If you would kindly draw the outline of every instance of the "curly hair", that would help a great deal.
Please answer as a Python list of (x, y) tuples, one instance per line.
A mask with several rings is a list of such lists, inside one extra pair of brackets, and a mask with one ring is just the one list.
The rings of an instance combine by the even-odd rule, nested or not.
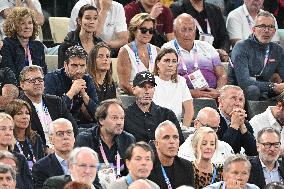
[(11, 38), (16, 38), (17, 34), (19, 31), (20, 24), (22, 20), (28, 17), (30, 17), (32, 18), (33, 26), (33, 32), (31, 37), (29, 38), (33, 40), (37, 37), (37, 36), (39, 32), (39, 27), (36, 20), (34, 11), (28, 8), (22, 7), (14, 7), (12, 11), (4, 22), (3, 26), (3, 30), (6, 36), (10, 37)]
[(153, 22), (154, 28), (156, 28), (156, 20), (149, 15), (151, 14), (145, 13), (138, 13), (140, 14), (136, 14), (131, 20), (128, 28), (129, 34), (129, 40), (130, 42), (134, 40), (135, 38), (135, 33), (140, 26), (146, 21), (150, 21)]

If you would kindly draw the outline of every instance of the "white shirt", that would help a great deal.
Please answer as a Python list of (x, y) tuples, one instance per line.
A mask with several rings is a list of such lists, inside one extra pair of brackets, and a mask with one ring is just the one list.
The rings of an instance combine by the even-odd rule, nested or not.
[(155, 88), (155, 90), (153, 98), (153, 102), (158, 105), (169, 109), (173, 111), (176, 115), (179, 121), (181, 122), (182, 112), (183, 114), (183, 108), (182, 103), (189, 100), (193, 100), (190, 92), (187, 86), (186, 81), (184, 78), (178, 75), (178, 81), (179, 82), (175, 83), (170, 80), (169, 81), (165, 81), (161, 79), (157, 76), (155, 76), (155, 81), (157, 85)]
[(269, 106), (266, 110), (266, 111), (260, 114), (254, 116), (249, 122), (251, 125), (254, 131), (254, 135), (256, 139), (257, 137), (258, 132), (264, 128), (269, 127), (271, 127), (279, 131), (281, 135), (281, 148), (284, 148), (284, 133), (283, 126), (280, 125), (272, 114), (271, 108), (272, 110), (273, 106)]
[[(106, 41), (116, 39), (116, 33), (121, 32), (127, 31), (127, 27), (125, 13), (123, 6), (119, 3), (114, 1), (112, 1), (112, 5), (110, 10), (108, 11), (106, 19), (104, 25), (102, 34), (99, 37)], [(95, 0), (79, 0), (72, 9), (69, 24), (69, 31), (73, 31), (75, 30), (77, 25), (76, 20), (78, 16), (79, 11), (81, 7), (87, 4), (90, 4), (96, 7), (95, 2)]]
[[(211, 160), (213, 164), (223, 164), (224, 162), (227, 158), (228, 157), (234, 154), (232, 147), (227, 143), (223, 141), (218, 140), (217, 148)], [(194, 161), (196, 158), (194, 154), (194, 150), (193, 150), (191, 141), (192, 141), (193, 134), (191, 134), (179, 148), (178, 155), (178, 156), (185, 159), (189, 161)]]
[[(250, 15), (245, 4), (243, 4), (243, 5), (235, 9), (229, 13), (227, 18), (226, 25), (226, 26), (229, 36), (230, 39), (247, 39), (252, 32), (251, 28), (255, 25), (255, 23), (253, 19)], [(279, 41), (280, 39), (277, 29), (278, 29), (278, 26), (275, 18), (275, 24), (276, 30), (275, 34), (272, 39), (272, 41)], [(261, 8), (260, 11), (263, 11)], [(249, 18), (249, 22), (248, 20)], [(249, 24), (250, 22), (250, 26)]]
[[(15, 0), (0, 0), (0, 12), (1, 12), (5, 9), (15, 7)], [(36, 9), (39, 13), (43, 14), (42, 11), (41, 5), (39, 1), (37, 0), (32, 0), (32, 2), (34, 5)], [(0, 35), (2, 31), (3, 36), (2, 36), (4, 39), (4, 35), (5, 35), (3, 31), (3, 27), (4, 19), (1, 15), (0, 18), (0, 31), (1, 29), (0, 33)], [(28, 7), (25, 1), (23, 4), (24, 7)]]

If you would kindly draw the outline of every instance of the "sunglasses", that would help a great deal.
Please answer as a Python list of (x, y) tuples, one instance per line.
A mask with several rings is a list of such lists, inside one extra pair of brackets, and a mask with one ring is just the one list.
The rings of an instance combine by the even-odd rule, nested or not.
[(149, 34), (153, 34), (155, 30), (154, 28), (146, 29), (148, 28), (142, 27), (138, 29), (140, 30), (142, 34), (146, 34), (147, 32), (148, 30), (149, 32)]

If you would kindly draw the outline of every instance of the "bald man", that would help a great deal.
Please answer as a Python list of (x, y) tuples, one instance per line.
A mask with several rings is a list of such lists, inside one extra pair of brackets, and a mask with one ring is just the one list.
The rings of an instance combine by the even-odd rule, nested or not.
[[(215, 109), (214, 109), (210, 107), (206, 107), (202, 109), (201, 109), (198, 114), (195, 120), (194, 121), (194, 125), (195, 129), (197, 129), (201, 127), (208, 127), (212, 128), (216, 133), (219, 129), (220, 117), (218, 113)], [(223, 141), (218, 140), (218, 145), (212, 159), (212, 163), (219, 164), (223, 164), (226, 158), (233, 154), (234, 154), (232, 147), (227, 143)], [(194, 155), (193, 149), (191, 143), (192, 138), (193, 134), (192, 133), (180, 147), (179, 149), (178, 156), (187, 160), (192, 161), (196, 159)]]
[(152, 188), (148, 182), (142, 179), (140, 179), (135, 181), (127, 188), (130, 189), (152, 189)]

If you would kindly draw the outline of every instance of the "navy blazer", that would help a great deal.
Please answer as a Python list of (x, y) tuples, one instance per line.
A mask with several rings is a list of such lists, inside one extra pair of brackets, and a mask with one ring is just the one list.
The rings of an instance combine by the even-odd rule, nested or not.
[(240, 153), (241, 149), (242, 146), (245, 150), (246, 155), (250, 156), (254, 156), (257, 155), (256, 143), (255, 139), (253, 135), (253, 130), (250, 124), (246, 119), (245, 121), (245, 125), (247, 129), (247, 132), (243, 135), (240, 131), (230, 127), (230, 125), (227, 125), (227, 123), (223, 116), (219, 113), (220, 115), (220, 127), (218, 131), (217, 132), (218, 138), (219, 140), (227, 142), (233, 149), (235, 153)]
[(34, 185), (34, 189), (38, 189), (42, 188), (44, 182), (50, 177), (55, 176), (64, 175), (64, 172), (62, 168), (60, 163), (56, 157), (54, 153), (52, 154), (50, 154), (36, 162), (33, 166), (32, 170), (32, 174)]
[[(59, 118), (63, 118), (68, 119), (72, 124), (75, 137), (77, 134), (77, 124), (75, 120), (71, 114), (68, 110), (64, 101), (59, 97), (52, 95), (43, 95), (42, 98), (44, 103), (47, 107), (52, 120), (55, 120)], [(46, 141), (43, 129), (35, 108), (32, 102), (27, 96), (23, 95), (19, 97), (23, 100), (27, 101), (30, 105), (32, 110), (31, 121), (31, 128), (39, 134), (42, 140), (44, 146), (46, 145)]]
[[(250, 159), (251, 165), (250, 175), (248, 183), (254, 184), (258, 186), (260, 188), (264, 188), (264, 187), (266, 184), (264, 175), (261, 163), (259, 157), (260, 156), (253, 157), (255, 158)], [(284, 178), (284, 170), (283, 166), (279, 166), (278, 169), (279, 173), (282, 178)]]

